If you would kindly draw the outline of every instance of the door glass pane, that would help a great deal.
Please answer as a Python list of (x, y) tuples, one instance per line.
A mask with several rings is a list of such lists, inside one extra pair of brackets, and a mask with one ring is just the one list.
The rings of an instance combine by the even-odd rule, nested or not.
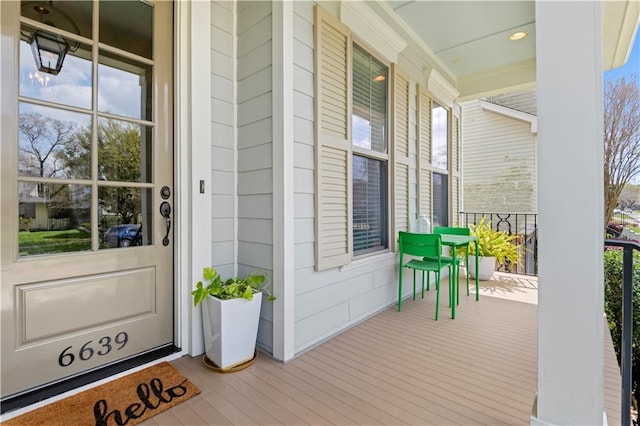
[(101, 53), (98, 68), (98, 111), (138, 119), (151, 120), (152, 91), (151, 89), (152, 77), (151, 66), (140, 64), (134, 61), (106, 53)]
[(434, 102), (432, 110), (432, 137), (433, 141), (432, 145), (433, 149), (432, 155), (433, 167), (436, 168), (447, 170), (448, 166), (448, 110)]
[(19, 248), (20, 256), (60, 253), (91, 250), (91, 235), (90, 224), (91, 210), (90, 206), (91, 196), (91, 187), (87, 185), (76, 185), (33, 182), (19, 182)]
[(134, 2), (130, 1), (103, 0), (99, 2), (100, 18), (100, 32), (99, 36), (100, 42), (147, 58), (152, 58), (152, 51), (153, 7), (147, 3), (139, 1)]
[[(21, 1), (21, 15), (37, 21), (51, 26), (53, 31), (59, 29), (88, 38), (92, 38), (92, 1), (64, 0), (56, 0), (55, 2), (47, 1)], [(70, 40), (68, 44), (73, 44)]]
[[(19, 92), (21, 96), (87, 109), (91, 109), (92, 84), (91, 47), (77, 43), (77, 50), (71, 51), (64, 57), (63, 66), (58, 75), (38, 71), (31, 48), (26, 41), (20, 40), (20, 71)], [(22, 28), (28, 31), (28, 27), (24, 26)]]
[(151, 151), (152, 131), (151, 127), (119, 120), (100, 118), (98, 124), (98, 179), (103, 180), (125, 182), (150, 182), (152, 177), (151, 172), (151, 164), (152, 158)]
[(151, 232), (152, 216), (152, 189), (125, 187), (105, 187), (98, 188), (99, 208), (99, 233), (101, 237), (100, 248), (112, 248), (147, 245), (152, 244)]
[(20, 176), (24, 176), (48, 178), (61, 178), (87, 179), (91, 178), (90, 169), (91, 161), (90, 157), (91, 147), (91, 118), (90, 114), (84, 114), (24, 103), (20, 103), (19, 112), (19, 135), (18, 172)]

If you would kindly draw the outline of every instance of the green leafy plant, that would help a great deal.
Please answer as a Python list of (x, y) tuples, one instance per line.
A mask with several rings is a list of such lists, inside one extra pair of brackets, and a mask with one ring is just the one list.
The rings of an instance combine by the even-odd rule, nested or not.
[[(512, 264), (516, 264), (520, 262), (520, 253), (517, 246), (513, 241), (516, 239), (516, 235), (510, 235), (503, 231), (497, 231), (492, 229), (490, 221), (485, 221), (484, 215), (476, 225), (470, 225), (471, 235), (475, 236), (478, 240), (478, 252), (479, 256), (496, 258), (497, 263), (501, 264), (508, 260)], [(475, 255), (475, 244), (469, 244), (470, 254)]]
[(208, 296), (212, 296), (222, 300), (241, 298), (252, 301), (254, 293), (261, 292), (268, 294), (267, 300), (275, 300), (275, 297), (271, 295), (268, 289), (269, 282), (267, 273), (254, 272), (243, 278), (234, 277), (223, 281), (216, 269), (212, 267), (204, 267), (203, 272), (204, 283), (201, 281), (197, 282), (196, 287), (191, 293), (194, 297), (194, 307), (200, 303)]

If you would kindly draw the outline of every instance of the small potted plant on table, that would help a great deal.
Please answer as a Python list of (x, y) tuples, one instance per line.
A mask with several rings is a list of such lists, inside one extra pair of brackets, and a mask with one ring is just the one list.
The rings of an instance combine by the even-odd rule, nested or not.
[(214, 267), (204, 267), (203, 272), (204, 282), (200, 280), (192, 292), (194, 299), (194, 307), (202, 303), (203, 326), (206, 354), (203, 360), (206, 364), (222, 371), (229, 371), (243, 365), (250, 364), (256, 354), (255, 350), (263, 292), (268, 294), (268, 300), (276, 299), (269, 294), (267, 274), (261, 273), (253, 273), (244, 278), (230, 278), (224, 281)]

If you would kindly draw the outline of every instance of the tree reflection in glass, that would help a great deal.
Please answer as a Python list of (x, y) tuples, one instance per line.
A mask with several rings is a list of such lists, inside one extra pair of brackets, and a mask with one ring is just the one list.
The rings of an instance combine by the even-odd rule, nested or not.
[(106, 119), (100, 118), (98, 124), (98, 178), (102, 180), (124, 182), (148, 182), (151, 177), (150, 171), (151, 153), (151, 131), (150, 127), (113, 119)]
[(91, 120), (88, 115), (21, 103), (18, 123), (19, 133), (19, 138), (18, 168), (20, 176), (27, 176), (45, 178), (90, 179), (90, 143), (85, 143), (81, 137), (84, 129), (90, 128)]

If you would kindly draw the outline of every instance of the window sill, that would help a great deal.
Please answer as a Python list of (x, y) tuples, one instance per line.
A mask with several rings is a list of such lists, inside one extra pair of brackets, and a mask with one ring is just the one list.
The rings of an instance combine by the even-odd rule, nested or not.
[(396, 253), (387, 251), (383, 253), (372, 255), (356, 259), (351, 262), (350, 263), (339, 268), (340, 271), (348, 271), (353, 269), (358, 268), (369, 266), (375, 264), (379, 264), (380, 262), (384, 262), (396, 259)]

